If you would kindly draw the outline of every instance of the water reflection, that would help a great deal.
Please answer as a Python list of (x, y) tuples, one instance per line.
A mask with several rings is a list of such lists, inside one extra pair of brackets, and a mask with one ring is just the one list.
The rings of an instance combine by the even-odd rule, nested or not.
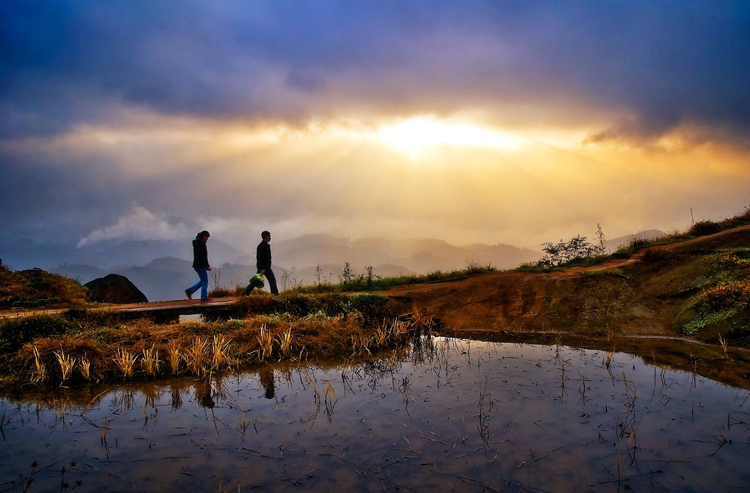
[(748, 393), (692, 374), (653, 367), (627, 355), (552, 346), (517, 345), (438, 338), (432, 343), (370, 361), (322, 366), (279, 366), (248, 373), (129, 386), (88, 398), (83, 406), (60, 394), (49, 405), (1, 400), (0, 491), (103, 490), (271, 491), (308, 489), (480, 491), (608, 491), (643, 490), (740, 491), (750, 483), (746, 459), (750, 446)]

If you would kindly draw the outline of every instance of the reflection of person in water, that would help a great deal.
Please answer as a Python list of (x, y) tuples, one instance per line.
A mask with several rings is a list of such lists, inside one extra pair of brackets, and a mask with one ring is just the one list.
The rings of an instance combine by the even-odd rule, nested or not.
[(259, 380), (261, 384), (265, 390), (265, 399), (273, 399), (275, 395), (274, 378), (274, 374), (272, 369), (265, 367), (258, 371)]
[(212, 397), (213, 393), (211, 383), (209, 380), (205, 380), (202, 384), (202, 388), (196, 387), (196, 391), (198, 398), (199, 403), (202, 407), (211, 408), (215, 407), (215, 403)]

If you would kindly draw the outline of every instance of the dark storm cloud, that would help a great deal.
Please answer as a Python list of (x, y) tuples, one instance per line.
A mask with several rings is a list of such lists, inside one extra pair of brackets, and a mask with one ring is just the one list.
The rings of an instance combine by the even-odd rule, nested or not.
[(683, 123), (719, 127), (742, 136), (750, 127), (750, 97), (744, 87), (750, 76), (750, 4), (743, 2), (688, 1), (684, 2), (388, 2), (51, 2), (5, 1), (0, 8), (0, 111), (0, 132), (6, 137), (60, 132), (79, 122), (91, 122), (107, 118), (113, 105), (135, 105), (167, 114), (185, 114), (218, 118), (302, 120), (310, 116), (327, 117), (341, 110), (389, 113), (448, 112), (469, 108), (501, 109), (506, 102), (545, 106), (552, 112), (574, 112), (576, 106), (628, 116), (599, 137), (656, 137)]

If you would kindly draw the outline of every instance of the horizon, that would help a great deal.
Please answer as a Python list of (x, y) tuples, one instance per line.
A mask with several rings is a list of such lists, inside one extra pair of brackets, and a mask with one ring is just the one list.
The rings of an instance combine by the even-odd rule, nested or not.
[(261, 230), (272, 230), (276, 242), (313, 233), (349, 238), (433, 238), (455, 245), (502, 244), (538, 250), (542, 243), (579, 235), (592, 238), (599, 223), (608, 239), (652, 229), (668, 232), (687, 229), (693, 221), (716, 220), (738, 214), (749, 204), (750, 97), (743, 86), (750, 75), (750, 4), (693, 0), (676, 3), (580, 1), (573, 4), (470, 2), (287, 2), (155, 3), (144, 1), (93, 3), (54, 1), (37, 8), (21, 0), (9, 0), (0, 6), (0, 65), (5, 79), (0, 97), (0, 167), (5, 189), (0, 196), (0, 225), (7, 236), (90, 245), (106, 240), (188, 240), (203, 228), (232, 245), (254, 245)]

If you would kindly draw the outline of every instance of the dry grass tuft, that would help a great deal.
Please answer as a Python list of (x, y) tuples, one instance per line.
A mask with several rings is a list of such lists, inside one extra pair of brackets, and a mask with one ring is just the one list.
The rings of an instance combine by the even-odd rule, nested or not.
[(429, 315), (419, 311), (419, 309), (415, 306), (411, 315), (409, 324), (409, 328), (414, 331), (417, 335), (426, 334), (431, 334), (436, 327), (436, 323), (433, 315)]
[(291, 332), (291, 326), (288, 330), (278, 335), (278, 342), (282, 356), (286, 358), (291, 358), (292, 346), (293, 338)]
[(81, 370), (82, 375), (85, 380), (89, 381), (91, 377), (90, 372), (90, 366), (91, 364), (89, 360), (84, 357), (84, 358), (81, 359), (79, 366)]
[(174, 375), (179, 373), (180, 362), (182, 358), (181, 353), (181, 349), (178, 341), (173, 340), (167, 345), (167, 350), (168, 360), (172, 374)]
[(203, 371), (203, 364), (208, 344), (207, 342), (199, 337), (196, 337), (190, 346), (189, 345), (185, 351), (184, 358), (186, 362), (188, 371), (199, 377)]
[(230, 349), (231, 341), (226, 340), (223, 335), (214, 335), (211, 347), (211, 371), (217, 371), (221, 368), (222, 364), (230, 364), (229, 349)]
[(118, 349), (115, 356), (113, 360), (116, 364), (125, 378), (129, 378), (133, 376), (133, 371), (135, 362), (138, 358), (138, 356), (134, 354), (128, 352), (122, 349)]
[(61, 346), (59, 354), (58, 351), (54, 353), (56, 357), (60, 367), (62, 378), (61, 386), (71, 375), (76, 360), (69, 355), (66, 355), (62, 346)]
[(273, 343), (274, 341), (273, 336), (269, 330), (267, 329), (265, 324), (263, 324), (260, 329), (260, 333), (257, 337), (258, 342), (260, 346), (258, 350), (258, 359), (262, 361), (266, 360), (272, 356), (273, 352)]
[(725, 359), (728, 359), (728, 342), (727, 340), (723, 338), (721, 334), (718, 334), (718, 338), (721, 345), (724, 353), (725, 355)]
[(31, 383), (37, 384), (45, 382), (46, 377), (46, 367), (41, 358), (38, 349), (35, 345), (33, 348), (35, 362), (35, 366), (33, 372), (32, 371)]
[(154, 348), (154, 343), (151, 348), (143, 350), (143, 355), (142, 364), (147, 374), (152, 377), (157, 375), (159, 371), (160, 367), (160, 363), (159, 354)]
[[(77, 370), (82, 374), (79, 383), (98, 378), (132, 378), (136, 371), (153, 378), (169, 374), (175, 375), (188, 372), (192, 375), (201, 375), (209, 371), (219, 371), (261, 361), (331, 358), (374, 354), (377, 350), (404, 345), (410, 341), (413, 333), (428, 332), (433, 325), (431, 318), (418, 312), (405, 320), (366, 316), (356, 306), (379, 306), (380, 297), (360, 298), (334, 294), (317, 297), (307, 295), (298, 299), (292, 296), (279, 301), (259, 293), (241, 299), (261, 312), (273, 308), (270, 312), (243, 316), (238, 312), (231, 316), (243, 317), (190, 324), (155, 324), (148, 320), (125, 321), (79, 313), (73, 322), (61, 316), (25, 320), (26, 324), (9, 326), (9, 333), (24, 333), (22, 341), (8, 349), (6, 359), (0, 359), (0, 377), (11, 384), (48, 384), (52, 376), (57, 385), (58, 372), (49, 372), (57, 351), (62, 362), (61, 371), (66, 385), (75, 380)], [(81, 362), (75, 362), (69, 355), (76, 356)], [(291, 311), (277, 311), (286, 306)]]

